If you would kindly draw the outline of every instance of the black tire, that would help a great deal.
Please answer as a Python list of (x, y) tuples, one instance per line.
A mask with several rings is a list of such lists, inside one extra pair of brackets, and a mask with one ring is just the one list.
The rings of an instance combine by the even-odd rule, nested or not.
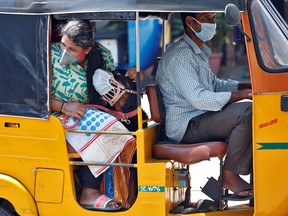
[(0, 207), (0, 216), (14, 216), (16, 215), (12, 212), (6, 209), (5, 207), (1, 206)]

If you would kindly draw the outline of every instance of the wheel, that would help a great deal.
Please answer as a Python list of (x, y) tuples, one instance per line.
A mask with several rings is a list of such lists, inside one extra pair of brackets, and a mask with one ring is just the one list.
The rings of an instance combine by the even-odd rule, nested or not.
[(3, 216), (15, 216), (15, 214), (4, 207), (2, 206), (0, 206), (0, 215)]

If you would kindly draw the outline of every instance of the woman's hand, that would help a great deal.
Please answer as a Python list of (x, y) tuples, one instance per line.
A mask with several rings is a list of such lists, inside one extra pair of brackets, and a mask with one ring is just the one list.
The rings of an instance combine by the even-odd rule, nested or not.
[(65, 102), (65, 103), (62, 109), (62, 113), (63, 113), (68, 116), (75, 117), (80, 120), (85, 114), (86, 112), (86, 108), (83, 104), (76, 102)]

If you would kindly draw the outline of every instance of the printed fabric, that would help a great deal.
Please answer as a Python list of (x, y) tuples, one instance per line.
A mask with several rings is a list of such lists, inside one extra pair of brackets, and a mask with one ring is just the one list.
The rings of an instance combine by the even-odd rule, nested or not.
[[(78, 152), (81, 157), (83, 161), (87, 162), (91, 161), (103, 163), (110, 163), (114, 162), (121, 152), (126, 146), (130, 142), (135, 142), (133, 135), (106, 134), (76, 133), (66, 132), (66, 139), (74, 149)], [(128, 132), (125, 126), (120, 122), (113, 116), (109, 114), (93, 108), (89, 108), (84, 116), (73, 129), (77, 130), (100, 131), (111, 132), (115, 131)], [(102, 173), (107, 170), (108, 166), (88, 166), (94, 176), (97, 177)], [(75, 117), (70, 117), (66, 123), (67, 127), (73, 126), (77, 122)]]

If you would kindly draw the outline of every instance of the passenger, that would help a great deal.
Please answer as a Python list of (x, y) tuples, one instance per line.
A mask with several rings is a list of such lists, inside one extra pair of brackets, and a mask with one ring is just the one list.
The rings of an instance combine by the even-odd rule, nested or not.
[[(101, 68), (110, 71), (115, 70), (113, 59), (110, 51), (100, 44), (95, 42), (94, 30), (90, 22), (85, 20), (72, 20), (61, 26), (61, 42), (52, 44), (52, 111), (58, 115), (63, 114), (70, 117), (70, 125), (78, 122), (77, 129), (82, 130), (81, 125), (85, 125), (88, 130), (106, 130), (127, 131), (123, 124), (116, 120), (116, 118), (102, 111), (87, 109), (86, 104), (99, 104), (101, 100), (99, 95), (95, 90), (92, 81), (92, 77), (96, 69)], [(80, 155), (83, 161), (111, 162), (112, 163), (124, 148), (131, 143), (135, 144), (135, 140), (133, 136), (129, 135), (116, 135), (102, 134), (100, 135), (80, 133), (66, 133), (66, 139)], [(109, 167), (101, 166), (81, 166), (79, 169), (79, 177), (83, 187), (79, 202), (84, 208), (92, 209), (101, 208), (109, 211), (118, 209), (118, 204), (108, 197), (100, 193), (100, 186), (104, 171)], [(126, 205), (121, 203), (123, 208)]]
[(222, 80), (217, 78), (212, 72), (208, 62), (208, 58), (212, 51), (204, 43), (213, 38), (216, 30), (216, 13), (182, 13), (181, 16), (185, 31), (183, 37), (169, 48), (163, 56), (159, 64), (156, 75), (156, 79), (160, 87), (166, 109), (166, 132), (169, 139), (182, 143), (192, 143), (212, 141), (225, 141), (228, 145), (228, 150), (224, 165), (223, 178), (223, 187), (234, 192), (233, 197), (239, 199), (246, 200), (250, 199), (253, 195), (252, 185), (243, 180), (239, 175), (247, 175), (251, 173), (252, 159), (252, 134), (251, 130), (252, 112), (252, 105), (251, 100), (238, 102), (243, 99), (251, 99), (251, 83), (240, 83), (234, 80)]

